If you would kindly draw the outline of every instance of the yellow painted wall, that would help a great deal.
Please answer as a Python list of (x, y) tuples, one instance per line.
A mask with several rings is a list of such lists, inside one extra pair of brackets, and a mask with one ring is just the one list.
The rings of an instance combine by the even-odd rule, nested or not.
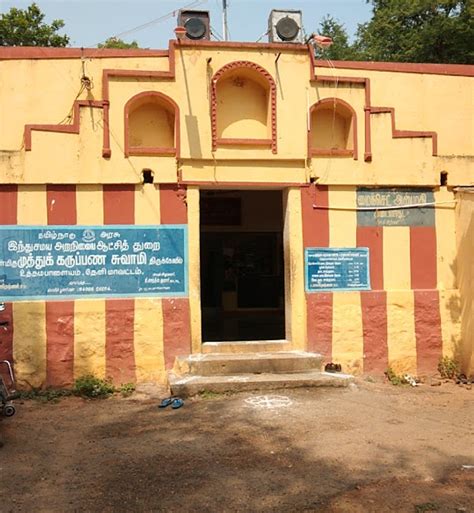
[[(134, 331), (134, 350), (136, 369), (136, 377), (139, 382), (163, 382), (166, 378), (164, 358), (163, 325), (162, 300), (154, 298), (140, 298), (135, 300)], [(144, 184), (135, 188), (135, 225), (159, 225), (161, 221), (160, 216), (160, 195), (159, 186), (152, 184)]]
[[(24, 124), (69, 124), (72, 105), (81, 87), (80, 80), (82, 72), (80, 59), (10, 60), (0, 62), (2, 81), (0, 85), (0, 179), (8, 183), (139, 183), (141, 168), (148, 167), (160, 173), (159, 181), (168, 182), (176, 180), (176, 163), (174, 158), (146, 157), (124, 158), (124, 105), (135, 94), (146, 91), (158, 91), (170, 97), (179, 105), (181, 126), (181, 156), (193, 170), (197, 160), (212, 161), (217, 169), (219, 181), (268, 181), (268, 174), (251, 177), (239, 171), (233, 162), (247, 159), (270, 162), (277, 168), (272, 175), (273, 181), (295, 182), (302, 179), (301, 168), (307, 155), (308, 108), (323, 98), (342, 98), (356, 110), (359, 160), (348, 158), (313, 158), (311, 168), (321, 183), (335, 184), (438, 185), (440, 170), (448, 170), (450, 185), (473, 183), (472, 164), (474, 134), (472, 78), (463, 77), (355, 70), (316, 69), (316, 74), (370, 77), (372, 105), (394, 107), (397, 129), (438, 131), (440, 158), (431, 157), (431, 139), (391, 139), (391, 114), (371, 114), (373, 162), (364, 162), (364, 117), (365, 91), (363, 86), (336, 82), (310, 83), (309, 55), (304, 51), (293, 50), (289, 44), (277, 61), (275, 51), (246, 48), (184, 47), (176, 52), (176, 80), (112, 78), (110, 82), (110, 123), (112, 158), (101, 158), (103, 118), (101, 109), (81, 108), (81, 134), (32, 132), (33, 150), (25, 153), (22, 149)], [(251, 60), (266, 69), (275, 79), (277, 94), (278, 153), (274, 156), (269, 148), (220, 147), (212, 154), (210, 112), (210, 78), (223, 66), (235, 60)], [(102, 100), (102, 73), (104, 69), (169, 70), (167, 57), (121, 59), (85, 59), (85, 69), (93, 84), (93, 88), (82, 92), (77, 99)], [(225, 136), (237, 137), (243, 130), (251, 138), (261, 138), (268, 134), (269, 124), (262, 133), (262, 116), (255, 103), (249, 116), (222, 129)], [(211, 181), (217, 177), (204, 170), (198, 178)], [(449, 105), (449, 110), (440, 114), (439, 105)], [(186, 178), (195, 180), (197, 173), (189, 171)], [(56, 158), (48, 159), (53, 152)]]
[(153, 147), (174, 148), (174, 114), (157, 103), (146, 103), (139, 106), (130, 113), (129, 118), (129, 140), (130, 146), (148, 148)]
[[(15, 362), (20, 363), (14, 368), (19, 386), (38, 387), (44, 386), (46, 382), (46, 330), (45, 301), (28, 301), (26, 302), (13, 304), (14, 327), (13, 334), (13, 355)], [(19, 224), (47, 225), (46, 196), (46, 186), (33, 187), (21, 186), (18, 190), (18, 205), (17, 215)]]
[[(0, 60), (0, 184), (19, 184), (18, 224), (46, 224), (45, 183), (78, 184), (77, 224), (103, 224), (102, 184), (135, 183), (136, 224), (160, 224), (159, 191), (155, 185), (141, 186), (143, 168), (152, 169), (156, 183), (176, 183), (179, 177), (191, 184), (186, 191), (189, 225), (189, 272), (192, 351), (201, 351), (199, 251), (199, 184), (209, 188), (249, 186), (285, 189), (286, 334), (294, 349), (304, 349), (307, 341), (302, 230), (301, 191), (295, 184), (308, 183), (311, 174), (318, 184), (329, 185), (329, 205), (348, 209), (329, 211), (330, 243), (332, 247), (356, 247), (357, 220), (355, 210), (357, 185), (435, 186), (435, 201), (452, 201), (452, 189), (439, 188), (441, 171), (448, 171), (448, 186), (474, 184), (474, 127), (472, 78), (450, 76), (340, 69), (316, 69), (316, 74), (371, 78), (371, 105), (395, 108), (396, 129), (438, 132), (438, 157), (432, 157), (432, 139), (392, 139), (392, 118), (388, 112), (370, 115), (373, 162), (365, 162), (364, 86), (340, 82), (310, 82), (309, 53), (288, 46), (286, 50), (201, 46), (176, 50), (176, 80), (115, 78), (109, 82), (111, 159), (102, 158), (103, 111), (96, 108), (80, 108), (80, 134), (32, 132), (32, 151), (24, 151), (23, 134), (25, 124), (69, 124), (74, 99), (102, 100), (102, 75), (104, 69), (169, 70), (168, 57), (86, 59)], [(227, 63), (240, 60), (255, 62), (270, 72), (276, 83), (277, 154), (267, 147), (220, 147), (212, 151), (210, 78)], [(455, 212), (451, 204), (436, 210), (438, 273), (444, 355), (461, 355), (465, 368), (472, 367), (472, 275), (472, 198), (465, 193)], [(385, 227), (384, 231), (383, 262), (387, 304), (389, 361), (398, 372), (415, 372), (417, 360), (414, 325), (414, 304), (410, 281), (409, 227)], [(124, 106), (131, 97), (144, 91), (157, 91), (168, 96), (179, 105), (181, 156), (176, 157), (140, 156), (124, 157)], [(308, 113), (311, 106), (323, 98), (340, 98), (352, 106), (356, 113), (358, 159), (317, 157), (307, 160)], [(272, 131), (267, 91), (249, 81), (244, 88), (234, 82), (238, 73), (221, 85), (219, 102), (232, 100), (232, 114), (220, 119), (219, 134), (226, 137), (269, 138)], [(17, 369), (19, 380), (39, 387), (45, 380), (46, 339), (43, 301), (15, 304), (14, 357), (22, 362)], [(105, 375), (105, 302), (101, 300), (75, 301), (74, 376), (90, 372)], [(141, 299), (135, 301), (135, 359), (139, 381), (164, 380), (162, 300)], [(364, 356), (360, 293), (334, 293), (332, 336), (334, 359), (353, 372), (360, 372)], [(256, 94), (253, 101), (239, 109), (239, 96), (234, 94), (237, 87), (244, 97), (245, 88)], [(83, 63), (85, 72), (92, 80), (93, 89), (79, 93)], [(139, 133), (137, 141), (148, 145), (148, 133)], [(161, 126), (170, 126), (169, 119), (161, 118)], [(162, 144), (168, 145), (171, 136), (169, 130)], [(338, 128), (327, 119), (330, 130)]]
[[(75, 300), (74, 307), (74, 378), (89, 374), (93, 374), (101, 378), (106, 378), (106, 357), (105, 353), (106, 341), (106, 322), (105, 301), (100, 299)], [(103, 225), (103, 197), (102, 186), (90, 185), (78, 188), (76, 196), (76, 207), (77, 225)]]
[(467, 374), (474, 372), (474, 190), (463, 192), (457, 194), (459, 201), (457, 207), (457, 231), (458, 253), (456, 261), (456, 267), (461, 297), (460, 305), (461, 321), (461, 342), (454, 350), (457, 357), (461, 363), (463, 371)]
[(269, 138), (271, 134), (270, 115), (270, 96), (268, 86), (264, 87), (254, 79), (250, 73), (232, 73), (217, 84), (218, 103), (217, 134), (218, 138), (248, 138), (250, 133), (252, 137), (263, 139)]

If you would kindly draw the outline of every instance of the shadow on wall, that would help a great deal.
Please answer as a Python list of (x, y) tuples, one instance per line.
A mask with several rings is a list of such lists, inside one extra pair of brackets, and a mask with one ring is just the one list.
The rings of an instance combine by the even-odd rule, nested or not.
[(456, 224), (458, 250), (456, 261), (454, 265), (461, 297), (461, 343), (455, 349), (455, 356), (461, 364), (462, 371), (466, 374), (470, 374), (474, 373), (474, 256), (474, 191), (458, 193), (458, 198)]

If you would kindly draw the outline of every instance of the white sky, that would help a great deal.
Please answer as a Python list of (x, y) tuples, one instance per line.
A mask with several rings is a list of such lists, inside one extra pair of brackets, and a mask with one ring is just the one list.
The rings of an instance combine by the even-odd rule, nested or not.
[[(71, 37), (71, 46), (84, 47), (91, 47), (113, 35), (117, 35), (155, 19), (159, 18), (192, 2), (191, 0), (35, 0), (46, 16), (46, 21), (50, 22), (54, 19), (63, 19), (65, 23), (64, 32)], [(297, 9), (303, 11), (303, 23), (307, 33), (314, 32), (324, 15), (329, 14), (344, 23), (350, 35), (354, 34), (358, 24), (368, 20), (371, 15), (371, 6), (364, 0), (288, 0), (284, 1), (272, 0), (228, 0), (228, 12), (230, 39), (234, 41), (255, 41), (266, 31), (268, 16), (272, 9)], [(167, 48), (168, 40), (174, 37), (173, 30), (176, 25), (176, 18), (170, 17), (153, 25), (122, 37), (126, 41), (136, 40), (142, 48)], [(222, 34), (221, 8), (222, 0), (203, 0), (195, 9), (211, 11), (211, 25), (217, 33)], [(0, 0), (0, 12), (5, 14), (11, 7), (26, 8), (33, 0)]]

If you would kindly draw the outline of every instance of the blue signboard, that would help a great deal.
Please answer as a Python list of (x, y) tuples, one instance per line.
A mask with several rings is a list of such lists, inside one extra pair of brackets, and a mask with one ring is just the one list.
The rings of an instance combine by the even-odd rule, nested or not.
[[(358, 188), (357, 193), (357, 205), (358, 209), (357, 216), (357, 222), (359, 226), (435, 226), (434, 198), (433, 190), (425, 188)], [(426, 207), (421, 206), (428, 204)]]
[(106, 298), (151, 296), (174, 297), (187, 295), (187, 225), (135, 226), (109, 225), (102, 226), (0, 226), (0, 301), (13, 301), (35, 299), (62, 299), (88, 297)]
[(306, 292), (331, 291), (370, 290), (369, 257), (369, 248), (307, 248), (305, 251), (305, 266), (306, 288)]

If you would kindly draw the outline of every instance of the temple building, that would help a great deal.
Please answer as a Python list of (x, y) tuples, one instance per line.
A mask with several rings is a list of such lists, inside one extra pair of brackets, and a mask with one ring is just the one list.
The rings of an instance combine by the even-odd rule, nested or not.
[(456, 357), (465, 373), (474, 372), (473, 292), (474, 288), (474, 152), (473, 67), (461, 65), (318, 61), (311, 43), (273, 39), (264, 43), (219, 42), (180, 33), (167, 50), (0, 47), (0, 300), (7, 304), (0, 317), (11, 324), (0, 337), (0, 359), (11, 359), (21, 386), (67, 386), (84, 373), (112, 379), (115, 383), (164, 382), (177, 357), (216, 352), (308, 351), (322, 354), (326, 362), (338, 362), (347, 374), (382, 374), (389, 366), (399, 373), (433, 375), (442, 356)]

